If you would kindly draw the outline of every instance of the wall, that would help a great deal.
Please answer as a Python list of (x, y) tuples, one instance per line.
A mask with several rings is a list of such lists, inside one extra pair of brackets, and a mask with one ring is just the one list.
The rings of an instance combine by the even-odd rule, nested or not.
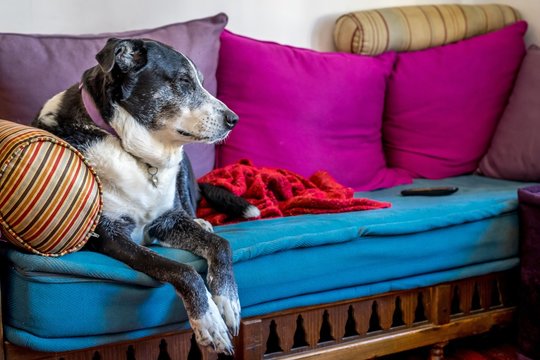
[[(45, 0), (0, 0), (0, 32), (45, 33), (72, 33), (77, 34), (127, 30), (145, 28), (211, 15), (223, 11), (230, 16), (229, 29), (241, 34), (288, 44), (328, 51), (333, 49), (331, 34), (333, 25), (337, 16), (347, 11), (401, 5), (429, 4), (451, 2), (456, 3), (491, 3), (495, 0), (457, 0), (453, 1), (437, 0), (269, 0), (204, 0), (200, 1), (186, 0)], [(528, 42), (540, 43), (540, 0), (502, 0), (518, 9), (530, 24), (530, 28), (527, 38)]]

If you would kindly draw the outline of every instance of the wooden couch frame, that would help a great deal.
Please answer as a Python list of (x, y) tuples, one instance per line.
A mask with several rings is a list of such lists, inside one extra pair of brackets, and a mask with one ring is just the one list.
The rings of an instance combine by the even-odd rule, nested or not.
[(444, 359), (444, 345), (451, 340), (487, 332), (495, 326), (511, 324), (515, 315), (518, 278), (518, 271), (510, 270), (411, 290), (397, 291), (333, 303), (299, 308), (243, 319), (239, 336), (235, 340), (235, 357), (218, 356), (198, 347), (191, 331), (181, 331), (148, 337), (134, 341), (117, 343), (76, 351), (57, 353), (37, 352), (10, 344), (3, 337), (2, 327), (0, 327), (0, 335), (3, 345), (0, 349), (0, 360), (110, 360), (225, 359), (333, 359), (350, 360), (366, 359), (431, 345), (431, 359)]

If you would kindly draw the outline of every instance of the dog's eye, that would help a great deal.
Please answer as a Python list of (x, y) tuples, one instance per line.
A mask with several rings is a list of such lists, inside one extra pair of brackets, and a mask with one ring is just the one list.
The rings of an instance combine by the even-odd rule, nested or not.
[(179, 83), (183, 85), (190, 85), (192, 84), (192, 80), (188, 77), (180, 77), (178, 80)]

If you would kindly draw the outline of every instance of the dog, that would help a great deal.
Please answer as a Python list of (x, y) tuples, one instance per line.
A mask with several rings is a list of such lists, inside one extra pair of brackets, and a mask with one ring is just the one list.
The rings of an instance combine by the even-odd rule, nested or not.
[[(158, 280), (172, 284), (183, 301), (198, 344), (212, 348), (218, 353), (233, 354), (232, 335), (239, 334), (240, 306), (237, 287), (232, 269), (232, 252), (228, 242), (211, 231), (211, 226), (203, 220), (196, 218), (196, 206), (202, 194), (212, 206), (230, 215), (248, 218), (259, 216), (260, 210), (223, 189), (207, 184), (197, 185), (189, 160), (182, 146), (191, 142), (214, 143), (224, 140), (238, 121), (238, 116), (203, 88), (201, 74), (189, 58), (160, 42), (144, 39), (112, 39), (96, 55), (97, 65), (83, 72), (81, 82), (56, 95), (46, 102), (32, 124), (62, 138), (79, 150), (94, 169), (102, 183), (103, 195), (103, 212), (92, 239), (88, 243), (90, 249), (108, 255)], [(164, 246), (188, 250), (208, 261), (207, 288), (201, 276), (190, 266), (173, 261), (159, 255), (145, 246), (153, 242)]]

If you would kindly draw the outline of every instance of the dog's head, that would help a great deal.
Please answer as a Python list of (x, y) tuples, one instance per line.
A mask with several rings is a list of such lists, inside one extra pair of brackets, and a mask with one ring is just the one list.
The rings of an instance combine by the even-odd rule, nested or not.
[[(111, 99), (117, 111), (125, 112), (127, 116), (116, 116), (114, 121), (121, 122), (128, 116), (137, 122), (137, 127), (142, 127), (169, 145), (180, 145), (191, 142), (200, 142), (213, 143), (225, 139), (238, 120), (238, 116), (224, 104), (209, 93), (202, 85), (202, 75), (190, 59), (166, 45), (153, 40), (131, 39), (113, 39), (108, 40), (107, 44), (96, 56), (99, 65), (95, 71), (101, 71), (104, 76), (103, 87), (107, 94), (106, 98)], [(116, 123), (118, 127), (131, 126)]]

